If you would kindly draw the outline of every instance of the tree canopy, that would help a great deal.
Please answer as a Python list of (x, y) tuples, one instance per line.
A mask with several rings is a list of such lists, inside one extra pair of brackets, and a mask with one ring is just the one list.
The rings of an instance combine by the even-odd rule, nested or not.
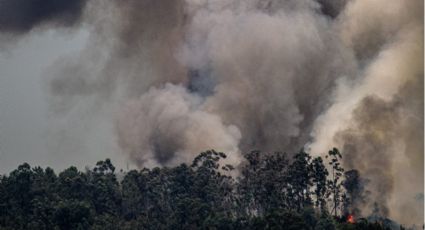
[[(126, 172), (116, 173), (115, 168), (109, 159), (99, 161), (93, 169), (86, 169), (83, 173), (73, 166), (57, 174), (50, 168), (31, 167), (26, 162), (7, 175), (0, 176), (0, 229), (237, 229), (327, 229), (388, 229), (383, 222), (376, 221), (372, 222), (357, 216), (355, 224), (346, 220), (351, 209), (357, 212), (351, 205), (356, 202), (354, 195), (361, 188), (356, 184), (360, 177), (357, 171), (351, 170), (345, 174), (340, 162), (342, 156), (337, 149), (332, 149), (325, 160), (320, 157), (314, 157), (302, 150), (293, 156), (283, 153), (265, 153), (254, 151), (245, 155), (245, 161), (236, 169), (231, 165), (222, 165), (221, 160), (226, 158), (226, 154), (212, 150), (201, 153), (193, 161), (191, 165), (183, 164), (173, 167), (133, 170)], [(117, 175), (123, 178), (118, 181)], [(234, 169), (239, 173), (231, 173)]]

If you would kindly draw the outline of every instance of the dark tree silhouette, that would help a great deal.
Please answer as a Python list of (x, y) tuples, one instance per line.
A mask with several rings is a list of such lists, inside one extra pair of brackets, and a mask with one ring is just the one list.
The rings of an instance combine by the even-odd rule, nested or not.
[[(386, 229), (389, 220), (376, 217), (376, 221), (358, 218), (356, 223), (348, 223), (344, 216), (337, 216), (339, 210), (352, 204), (361, 190), (357, 171), (344, 171), (339, 162), (342, 156), (336, 148), (329, 152), (328, 157), (332, 172), (328, 173), (321, 157), (313, 157), (302, 150), (291, 157), (284, 153), (265, 153), (254, 151), (245, 155), (245, 161), (235, 170), (232, 165), (222, 165), (222, 161), (226, 158), (226, 154), (212, 150), (201, 153), (193, 161), (191, 165), (182, 164), (176, 167), (146, 169), (115, 173), (115, 168), (109, 159), (97, 162), (94, 168), (81, 172), (75, 167), (70, 167), (56, 175), (51, 168), (44, 169), (23, 164), (9, 174), (0, 176), (0, 230), (11, 229), (242, 229), (327, 229)], [(350, 202), (343, 202), (345, 191)], [(328, 205), (327, 198), (331, 201)]]

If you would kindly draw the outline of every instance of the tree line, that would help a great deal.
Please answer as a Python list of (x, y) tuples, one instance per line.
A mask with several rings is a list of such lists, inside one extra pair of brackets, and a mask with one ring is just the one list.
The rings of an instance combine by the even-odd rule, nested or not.
[(341, 165), (341, 153), (335, 148), (330, 151), (325, 159), (314, 157), (302, 150), (291, 157), (284, 153), (265, 153), (254, 151), (245, 155), (245, 161), (236, 169), (231, 165), (221, 163), (226, 154), (212, 150), (204, 152), (198, 155), (191, 164), (182, 164), (178, 166), (115, 172), (115, 168), (109, 159), (99, 161), (93, 169), (86, 169), (83, 173), (73, 166), (57, 174), (50, 168), (32, 167), (26, 162), (7, 175), (0, 176), (0, 229), (164, 229), (292, 229), (296, 230), (371, 229), (389, 229), (384, 223), (377, 221), (372, 222), (358, 217), (354, 220), (349, 214), (357, 214), (355, 209), (351, 204), (359, 188), (358, 172), (354, 170), (345, 172)]

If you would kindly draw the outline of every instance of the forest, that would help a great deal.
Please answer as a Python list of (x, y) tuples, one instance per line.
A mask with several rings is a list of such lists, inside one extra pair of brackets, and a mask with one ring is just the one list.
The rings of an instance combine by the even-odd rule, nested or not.
[(0, 229), (176, 229), (267, 229), (320, 230), (345, 229), (349, 230), (364, 229), (404, 229), (388, 219), (376, 216), (360, 217), (356, 205), (359, 201), (362, 188), (361, 177), (356, 170), (344, 171), (341, 161), (343, 155), (334, 147), (325, 158), (314, 157), (302, 150), (292, 156), (282, 152), (266, 153), (255, 151), (245, 155), (245, 162), (236, 168), (231, 165), (221, 163), (226, 158), (226, 154), (212, 150), (199, 154), (190, 165), (182, 164), (176, 167), (166, 167), (116, 172), (115, 168), (109, 159), (97, 162), (96, 166), (83, 172), (72, 166), (56, 175), (52, 168), (31, 167), (26, 162), (13, 171), (0, 177)]

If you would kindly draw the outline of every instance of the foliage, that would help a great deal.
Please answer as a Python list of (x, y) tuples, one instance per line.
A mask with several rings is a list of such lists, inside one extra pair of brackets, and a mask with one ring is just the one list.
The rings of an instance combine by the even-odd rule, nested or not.
[(344, 170), (341, 165), (340, 160), (342, 156), (338, 149), (334, 148), (330, 151), (329, 151), (327, 156), (325, 157), (330, 159), (329, 164), (331, 167), (331, 177), (328, 181), (328, 196), (332, 196), (332, 209), (331, 213), (333, 212), (335, 217), (336, 216), (337, 216), (338, 211), (341, 207), (341, 203), (346, 200), (345, 199), (346, 195), (345, 194), (341, 194), (342, 192), (342, 184), (341, 179), (343, 175)]
[[(343, 210), (345, 191), (352, 197), (357, 188), (352, 183), (344, 182), (344, 171), (339, 162), (341, 155), (337, 149), (333, 149), (328, 155), (331, 173), (329, 173), (322, 158), (312, 156), (302, 150), (291, 158), (285, 153), (264, 153), (254, 151), (245, 155), (245, 160), (234, 174), (232, 165), (221, 165), (221, 161), (226, 160), (226, 154), (212, 150), (204, 152), (197, 156), (190, 165), (182, 164), (176, 167), (133, 170), (126, 172), (122, 180), (118, 181), (114, 166), (109, 159), (99, 161), (93, 169), (82, 172), (75, 167), (70, 167), (56, 175), (51, 168), (44, 169), (23, 164), (8, 175), (0, 176), (0, 229), (304, 229), (308, 230), (357, 229), (385, 229), (383, 224), (361, 220), (354, 224), (348, 223), (343, 216), (337, 216), (337, 210)], [(350, 178), (358, 178), (355, 174), (349, 172)]]

